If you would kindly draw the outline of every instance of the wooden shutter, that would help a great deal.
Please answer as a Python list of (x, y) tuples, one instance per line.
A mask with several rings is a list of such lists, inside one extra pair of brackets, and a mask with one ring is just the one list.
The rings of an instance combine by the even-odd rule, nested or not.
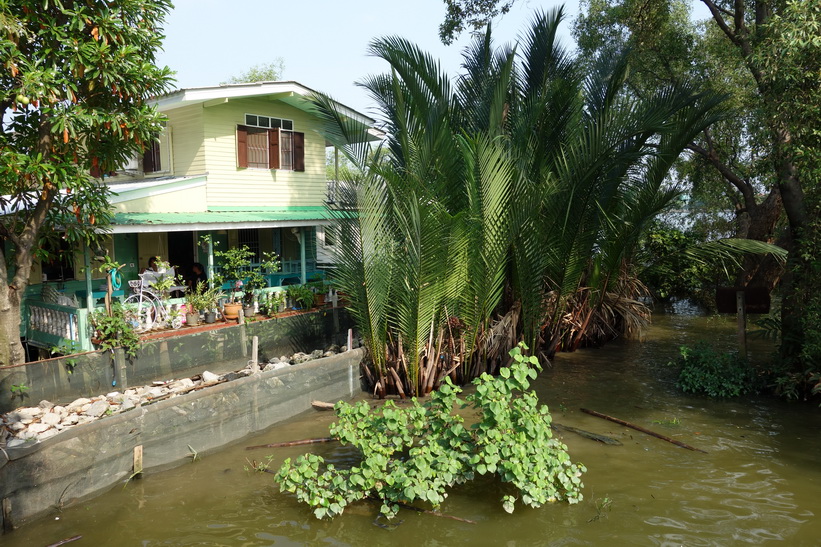
[(304, 133), (297, 132), (293, 132), (293, 167), (294, 171), (305, 171), (304, 152)]
[(143, 155), (143, 173), (153, 173), (161, 170), (161, 165), (159, 143), (155, 141), (148, 147)]
[(241, 168), (248, 168), (247, 141), (247, 126), (241, 125), (237, 125), (237, 134), (236, 138), (237, 142), (237, 166)]
[(269, 169), (279, 169), (280, 163), (279, 129), (270, 129), (268, 132), (268, 140), (269, 148), (268, 161)]

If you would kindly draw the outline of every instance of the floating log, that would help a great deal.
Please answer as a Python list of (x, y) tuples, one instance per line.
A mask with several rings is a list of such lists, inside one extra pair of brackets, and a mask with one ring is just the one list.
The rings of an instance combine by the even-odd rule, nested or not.
[(559, 431), (565, 431), (574, 433), (588, 439), (609, 445), (618, 446), (622, 445), (621, 441), (606, 436), (597, 434), (570, 426), (566, 426), (558, 423), (553, 422), (551, 425), (552, 428)]
[(583, 408), (579, 409), (586, 413), (636, 430), (660, 439), (689, 450), (707, 454), (706, 451), (693, 447), (687, 444), (644, 428), (635, 424), (597, 412)]
[(336, 439), (329, 437), (324, 438), (317, 438), (283, 442), (261, 445), (250, 446), (246, 447), (247, 450), (261, 448), (272, 448), (287, 447), (322, 443), (335, 441)]
[(57, 547), (80, 539), (84, 536), (80, 535), (78, 535), (73, 537), (65, 539), (49, 545), (49, 546), (46, 547)]
[(312, 401), (311, 404), (313, 408), (319, 411), (325, 411), (334, 410), (335, 404), (321, 401)]

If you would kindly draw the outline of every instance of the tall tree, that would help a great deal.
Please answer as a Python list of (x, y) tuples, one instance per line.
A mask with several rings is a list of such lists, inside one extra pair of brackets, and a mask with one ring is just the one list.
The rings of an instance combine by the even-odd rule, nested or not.
[[(493, 46), (490, 29), (465, 49), (462, 73), (454, 81), (440, 71), (437, 61), (400, 37), (375, 40), (371, 51), (391, 64), (391, 73), (370, 78), (363, 83), (382, 110), (388, 158), (366, 154), (365, 139), (326, 99), (317, 105), (330, 124), (328, 138), (345, 149), (358, 172), (357, 211), (340, 210), (338, 282), (351, 299), (351, 310), (361, 326), (375, 364), (373, 383), (384, 389), (387, 382), (414, 393), (426, 392), (450, 373), (459, 381), (498, 368), (510, 344), (522, 337), (535, 348), (544, 336), (546, 353), (561, 348), (574, 349), (586, 339), (599, 341), (621, 329), (616, 323), (635, 295), (629, 283), (629, 263), (640, 236), (652, 220), (678, 193), (664, 183), (667, 172), (688, 141), (718, 118), (718, 96), (696, 93), (688, 84), (669, 86), (643, 99), (623, 92), (627, 66), (623, 55), (604, 58), (586, 72), (555, 38), (563, 14), (559, 10), (536, 16), (515, 48)], [(611, 330), (600, 337), (590, 336), (597, 314), (607, 307)]]
[(24, 354), (20, 340), (20, 307), (29, 279), (39, 240), (51, 231), (58, 231), (75, 244), (99, 234), (109, 219), (108, 190), (99, 177), (117, 169), (132, 155), (138, 153), (160, 132), (162, 118), (145, 100), (165, 91), (171, 83), (171, 70), (155, 66), (155, 53), (161, 45), (163, 20), (172, 5), (166, 0), (57, 1), (53, 0), (0, 0), (0, 110), (4, 114), (0, 139), (0, 208), (0, 237), (4, 245), (0, 249), (0, 364), (22, 363)]
[(237, 75), (233, 76), (221, 84), (232, 84), (251, 83), (269, 81), (276, 81), (282, 78), (284, 70), (284, 59), (278, 56), (273, 62), (254, 65)]
[[(681, 78), (699, 78), (703, 86), (731, 93), (735, 114), (730, 121), (709, 128), (687, 145), (696, 155), (696, 162), (683, 172), (694, 185), (694, 192), (709, 190), (731, 197), (737, 218), (736, 232), (743, 237), (766, 240), (776, 237), (779, 219), (786, 219), (785, 240), (791, 251), (791, 267), (785, 283), (782, 313), (782, 354), (798, 368), (805, 366), (796, 358), (804, 352), (804, 333), (812, 327), (806, 316), (807, 288), (816, 285), (814, 269), (805, 264), (809, 250), (818, 247), (816, 232), (809, 224), (807, 196), (817, 195), (819, 143), (817, 129), (821, 121), (819, 61), (821, 52), (818, 30), (821, 23), (821, 3), (817, 0), (700, 0), (712, 16), (701, 26), (689, 22), (689, 2), (682, 0), (586, 0), (576, 27), (580, 48), (590, 58), (616, 47), (629, 52), (639, 69), (631, 81), (634, 91), (639, 94)], [(746, 271), (745, 282), (755, 273)], [(704, 167), (711, 168), (707, 176)]]

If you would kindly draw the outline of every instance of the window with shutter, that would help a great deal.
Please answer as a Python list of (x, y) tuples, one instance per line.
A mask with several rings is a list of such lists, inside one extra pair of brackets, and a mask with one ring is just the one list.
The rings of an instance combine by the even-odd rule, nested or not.
[(277, 169), (299, 171), (305, 171), (304, 152), (305, 142), (303, 133), (293, 131), (293, 120), (267, 117), (258, 115), (246, 114), (245, 119), (246, 125), (237, 125), (237, 165), (241, 168)]

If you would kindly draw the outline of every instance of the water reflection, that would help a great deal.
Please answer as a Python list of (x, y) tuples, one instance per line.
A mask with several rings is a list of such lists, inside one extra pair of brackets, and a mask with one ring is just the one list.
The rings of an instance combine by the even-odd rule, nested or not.
[[(79, 534), (86, 545), (289, 545), (502, 545), (507, 546), (558, 545), (754, 545), (778, 541), (791, 545), (819, 545), (816, 521), (821, 491), (821, 420), (816, 409), (769, 400), (715, 401), (681, 395), (675, 390), (673, 370), (664, 364), (676, 358), (679, 346), (705, 337), (730, 349), (735, 340), (733, 319), (658, 315), (645, 343), (615, 343), (604, 349), (559, 356), (534, 384), (543, 402), (549, 405), (556, 422), (616, 438), (623, 446), (605, 446), (566, 432), (563, 436), (573, 458), (587, 465), (583, 503), (550, 505), (538, 510), (519, 508), (510, 516), (500, 510), (501, 485), (486, 479), (453, 490), (442, 511), (478, 522), (474, 525), (407, 511), (400, 512), (401, 525), (390, 530), (374, 526), (375, 506), (365, 503), (354, 506), (332, 522), (318, 521), (291, 497), (280, 494), (269, 475), (244, 471), (250, 460), (263, 461), (268, 451), (245, 451), (244, 446), (327, 435), (330, 413), (311, 413), (201, 460), (115, 488), (100, 498), (85, 503), (3, 537), (3, 546), (44, 545)], [(708, 454), (695, 453), (578, 411), (584, 406), (637, 424), (705, 450)], [(356, 458), (352, 449), (329, 444), (311, 448), (339, 465)], [(275, 449), (272, 467), (305, 451), (303, 447)], [(771, 349), (761, 345), (754, 350), (763, 356)]]

